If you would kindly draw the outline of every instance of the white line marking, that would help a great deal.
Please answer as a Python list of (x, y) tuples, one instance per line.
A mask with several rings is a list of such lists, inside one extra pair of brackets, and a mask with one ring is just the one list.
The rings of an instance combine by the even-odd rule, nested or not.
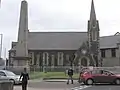
[(85, 86), (82, 86), (71, 88), (71, 90), (79, 90), (91, 87), (92, 86), (88, 86), (84, 85)]

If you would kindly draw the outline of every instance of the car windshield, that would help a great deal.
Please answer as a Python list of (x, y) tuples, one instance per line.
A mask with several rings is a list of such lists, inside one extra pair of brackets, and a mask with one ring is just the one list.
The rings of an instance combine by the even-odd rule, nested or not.
[(7, 76), (15, 76), (15, 74), (13, 72), (7, 71), (6, 72)]
[(110, 72), (113, 74), (120, 74), (120, 72), (112, 71)]

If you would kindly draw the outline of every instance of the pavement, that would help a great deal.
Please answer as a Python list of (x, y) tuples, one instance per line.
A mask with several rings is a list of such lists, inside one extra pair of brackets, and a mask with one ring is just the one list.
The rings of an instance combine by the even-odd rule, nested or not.
[[(33, 80), (29, 81), (28, 88), (28, 90), (120, 90), (120, 84), (119, 86), (115, 85), (101, 84), (103, 85), (99, 84), (90, 86), (89, 84), (89, 86), (81, 84), (80, 84), (76, 81), (74, 81), (74, 84), (71, 84), (67, 85), (66, 82), (57, 82), (59, 81), (55, 82), (48, 82), (44, 81), (40, 80), (42, 81), (38, 80), (31, 81)], [(21, 85), (17, 86), (19, 85), (15, 85), (14, 88), (14, 90), (22, 90), (21, 87)]]
[[(28, 88), (28, 90), (73, 90), (71, 89), (80, 85), (77, 84), (80, 84), (76, 81), (74, 81), (74, 84), (70, 84), (68, 85), (66, 84), (66, 80), (63, 81), (65, 82), (59, 82), (56, 80), (58, 82), (48, 82), (44, 81), (40, 80), (42, 81), (38, 80), (33, 80), (35, 81), (29, 81)], [(19, 85), (15, 85), (14, 88), (14, 90), (21, 90), (21, 85), (17, 86)], [(61, 81), (62, 81), (62, 80), (61, 79)]]
[[(44, 80), (44, 82), (66, 82), (68, 80), (66, 79), (51, 79), (47, 80)], [(76, 80), (75, 79), (75, 81), (76, 81)]]
[[(100, 85), (94, 85), (88, 88), (84, 89), (85, 90), (120, 90), (120, 84), (119, 86), (115, 85), (109, 85), (104, 84)], [(78, 90), (79, 90), (79, 89), (78, 88)]]
[[(14, 90), (22, 90), (21, 86), (16, 86), (15, 85)], [(41, 89), (37, 89), (28, 87), (28, 90), (43, 90)]]

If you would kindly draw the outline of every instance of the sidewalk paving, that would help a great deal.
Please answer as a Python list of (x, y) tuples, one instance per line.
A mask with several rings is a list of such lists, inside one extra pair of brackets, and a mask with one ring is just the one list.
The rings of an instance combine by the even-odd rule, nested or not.
[(29, 80), (29, 82), (42, 82), (44, 80), (42, 79), (32, 79), (34, 80)]
[[(50, 88), (46, 89), (42, 88), (41, 89), (37, 89), (28, 87), (28, 90), (71, 90), (69, 89), (57, 89), (59, 88), (53, 89), (48, 89)], [(21, 86), (16, 86), (15, 85), (14, 90), (22, 90)]]
[[(29, 84), (35, 83), (38, 82), (36, 83), (43, 82), (67, 82), (67, 80), (65, 79), (61, 80), (59, 79), (56, 79), (52, 80), (45, 80), (47, 81), (43, 80), (31, 80), (30, 79)], [(71, 90), (67, 88), (65, 89), (61, 88), (63, 89), (59, 88), (61, 89), (55, 88), (35, 88), (31, 87), (28, 85), (29, 86), (28, 89), (29, 90)], [(20, 85), (21, 86), (15, 85), (14, 88), (14, 90), (22, 90), (22, 86)], [(77, 82), (77, 80), (74, 80), (74, 82)]]
[[(45, 82), (67, 82), (67, 79), (51, 79), (49, 80), (42, 80)], [(74, 82), (78, 82), (78, 80), (73, 80)]]
[(44, 80), (42, 81), (49, 82), (67, 82), (67, 79), (52, 79), (48, 80)]
[[(14, 90), (22, 90), (22, 87), (20, 86), (16, 86), (15, 85)], [(29, 88), (28, 86), (28, 90), (41, 90), (43, 89), (39, 89)]]
[[(29, 80), (29, 82), (67, 82), (67, 79), (45, 79), (47, 80), (39, 79), (35, 79), (33, 80)], [(75, 80), (73, 81), (77, 81), (79, 80)]]

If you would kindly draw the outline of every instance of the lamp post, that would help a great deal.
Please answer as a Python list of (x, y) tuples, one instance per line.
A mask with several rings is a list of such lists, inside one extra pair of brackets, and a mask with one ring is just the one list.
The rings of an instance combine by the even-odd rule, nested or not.
[(3, 34), (0, 34), (1, 38), (0, 49), (0, 57), (1, 59), (2, 51), (2, 44)]

